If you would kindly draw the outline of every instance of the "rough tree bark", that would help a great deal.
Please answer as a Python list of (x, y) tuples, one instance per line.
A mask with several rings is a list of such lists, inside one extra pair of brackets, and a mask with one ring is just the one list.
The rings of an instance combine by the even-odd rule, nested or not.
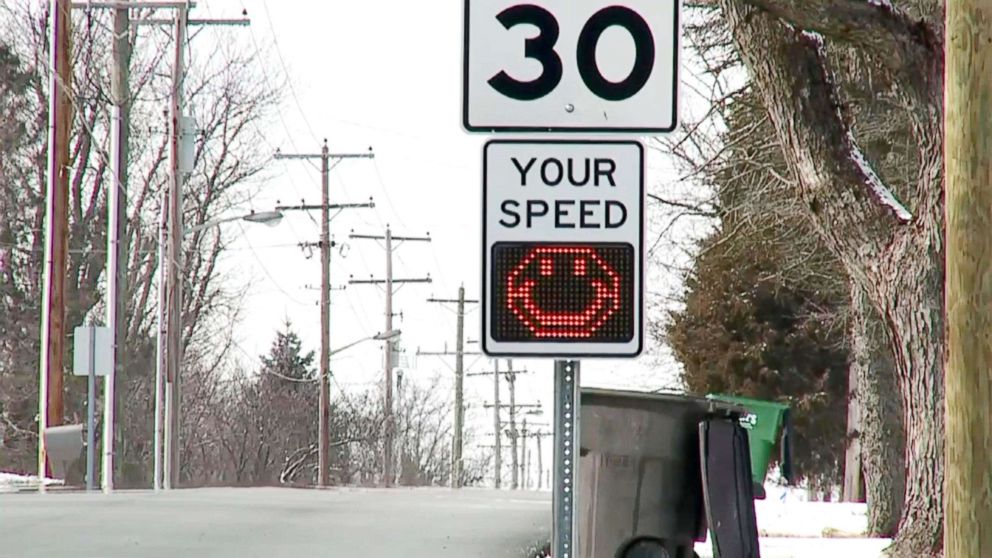
[[(900, 13), (888, 3), (857, 0), (719, 0), (737, 49), (777, 131), (786, 160), (797, 180), (797, 195), (806, 203), (815, 228), (857, 284), (864, 288), (884, 323), (892, 348), (906, 424), (906, 489), (899, 529), (889, 554), (916, 558), (940, 555), (942, 546), (943, 446), (943, 262), (942, 91), (943, 63), (940, 31)], [(856, 142), (846, 109), (840, 101), (824, 47), (824, 37), (865, 49), (891, 77), (896, 94), (906, 107), (920, 151), (920, 172), (904, 206), (871, 168)]]
[(851, 284), (851, 341), (852, 371), (857, 379), (856, 396), (861, 405), (859, 439), (868, 508), (867, 534), (880, 537), (894, 537), (901, 514), (905, 488), (904, 432), (901, 400), (891, 395), (898, 392), (898, 384), (890, 346), (882, 323), (863, 289)]

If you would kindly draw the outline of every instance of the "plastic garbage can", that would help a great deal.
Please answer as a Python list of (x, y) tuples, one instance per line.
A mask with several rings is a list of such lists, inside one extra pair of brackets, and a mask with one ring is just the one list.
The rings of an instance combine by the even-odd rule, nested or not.
[[(581, 393), (579, 466), (577, 500), (578, 558), (694, 558), (694, 542), (705, 540), (707, 525), (703, 475), (707, 444), (722, 445), (724, 441), (707, 438), (700, 424), (723, 422), (747, 437), (738, 423), (747, 413), (741, 406), (717, 400), (679, 395), (592, 389), (583, 389)], [(719, 486), (711, 499), (724, 507), (741, 498), (737, 494), (726, 495)], [(712, 462), (709, 469), (731, 477), (735, 459), (725, 464)], [(750, 521), (753, 522), (753, 497), (748, 483), (744, 483), (744, 496), (750, 504)], [(738, 459), (746, 476), (750, 474), (748, 454)]]
[(65, 480), (70, 469), (77, 460), (81, 458), (81, 453), (84, 446), (82, 424), (70, 424), (45, 428), (43, 433), (47, 455), (52, 477)]
[(741, 421), (741, 425), (748, 431), (751, 457), (752, 476), (755, 487), (756, 496), (760, 499), (765, 498), (764, 485), (772, 452), (781, 431), (780, 466), (782, 477), (788, 482), (792, 483), (791, 424), (789, 406), (781, 403), (720, 394), (709, 394), (707, 398), (738, 404), (748, 409), (748, 415)]

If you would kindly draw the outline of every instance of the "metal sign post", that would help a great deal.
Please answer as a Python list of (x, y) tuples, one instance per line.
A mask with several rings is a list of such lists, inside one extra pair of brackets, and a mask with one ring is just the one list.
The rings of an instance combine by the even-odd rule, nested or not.
[(579, 417), (580, 404), (579, 393), (579, 378), (580, 362), (575, 360), (555, 360), (555, 391), (554, 438), (555, 442), (553, 476), (554, 495), (553, 500), (553, 544), (552, 555), (556, 558), (574, 558), (578, 545), (578, 535), (576, 527), (576, 498), (575, 481), (578, 477)]
[[(492, 139), (483, 148), (482, 315), (481, 349), (491, 357), (547, 357), (555, 359), (555, 420), (553, 557), (574, 558), (577, 554), (576, 483), (579, 460), (579, 363), (576, 358), (639, 356), (643, 348), (645, 154), (643, 146), (636, 140)], [(462, 125), (468, 133), (574, 133), (665, 134), (677, 129), (681, 0), (543, 0), (537, 4), (511, 0), (464, 0), (462, 103)]]
[(87, 376), (88, 386), (87, 398), (86, 453), (86, 490), (95, 490), (96, 466), (95, 453), (96, 449), (95, 432), (96, 376), (106, 376), (112, 373), (114, 349), (113, 344), (113, 336), (109, 327), (80, 326), (74, 329), (73, 375)]
[(95, 422), (96, 376), (95, 372), (96, 364), (96, 335), (94, 331), (89, 336), (88, 390), (87, 403), (87, 437), (86, 460), (86, 489), (91, 492), (95, 487)]

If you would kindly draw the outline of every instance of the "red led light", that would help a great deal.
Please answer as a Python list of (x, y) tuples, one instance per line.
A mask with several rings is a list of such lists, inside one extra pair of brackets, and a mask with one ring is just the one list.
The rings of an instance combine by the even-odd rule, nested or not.
[(489, 293), (491, 314), (487, 315), (492, 339), (497, 342), (626, 343), (634, 338), (637, 314), (634, 303), (637, 271), (634, 246), (627, 243), (527, 243), (501, 242), (493, 245), (491, 255), (492, 289)]
[[(621, 285), (617, 272), (592, 247), (574, 246), (542, 246), (531, 249), (505, 278), (506, 307), (538, 338), (555, 338), (580, 339), (592, 337), (619, 309), (621, 301)], [(586, 303), (583, 308), (575, 310), (548, 309), (536, 292), (538, 284), (536, 277), (554, 281), (556, 269), (572, 275), (557, 278), (563, 283), (584, 283), (586, 292), (582, 293)], [(588, 278), (584, 281), (575, 281), (576, 277)], [(555, 262), (567, 264), (563, 266), (556, 266)]]

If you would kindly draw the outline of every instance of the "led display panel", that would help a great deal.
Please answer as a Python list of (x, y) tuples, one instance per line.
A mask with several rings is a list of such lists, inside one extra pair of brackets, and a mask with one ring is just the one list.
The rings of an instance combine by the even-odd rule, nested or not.
[(635, 329), (634, 284), (635, 263), (633, 246), (625, 243), (496, 243), (491, 258), (494, 277), (493, 287), (492, 334), (494, 340), (508, 342), (628, 342), (633, 338)]

